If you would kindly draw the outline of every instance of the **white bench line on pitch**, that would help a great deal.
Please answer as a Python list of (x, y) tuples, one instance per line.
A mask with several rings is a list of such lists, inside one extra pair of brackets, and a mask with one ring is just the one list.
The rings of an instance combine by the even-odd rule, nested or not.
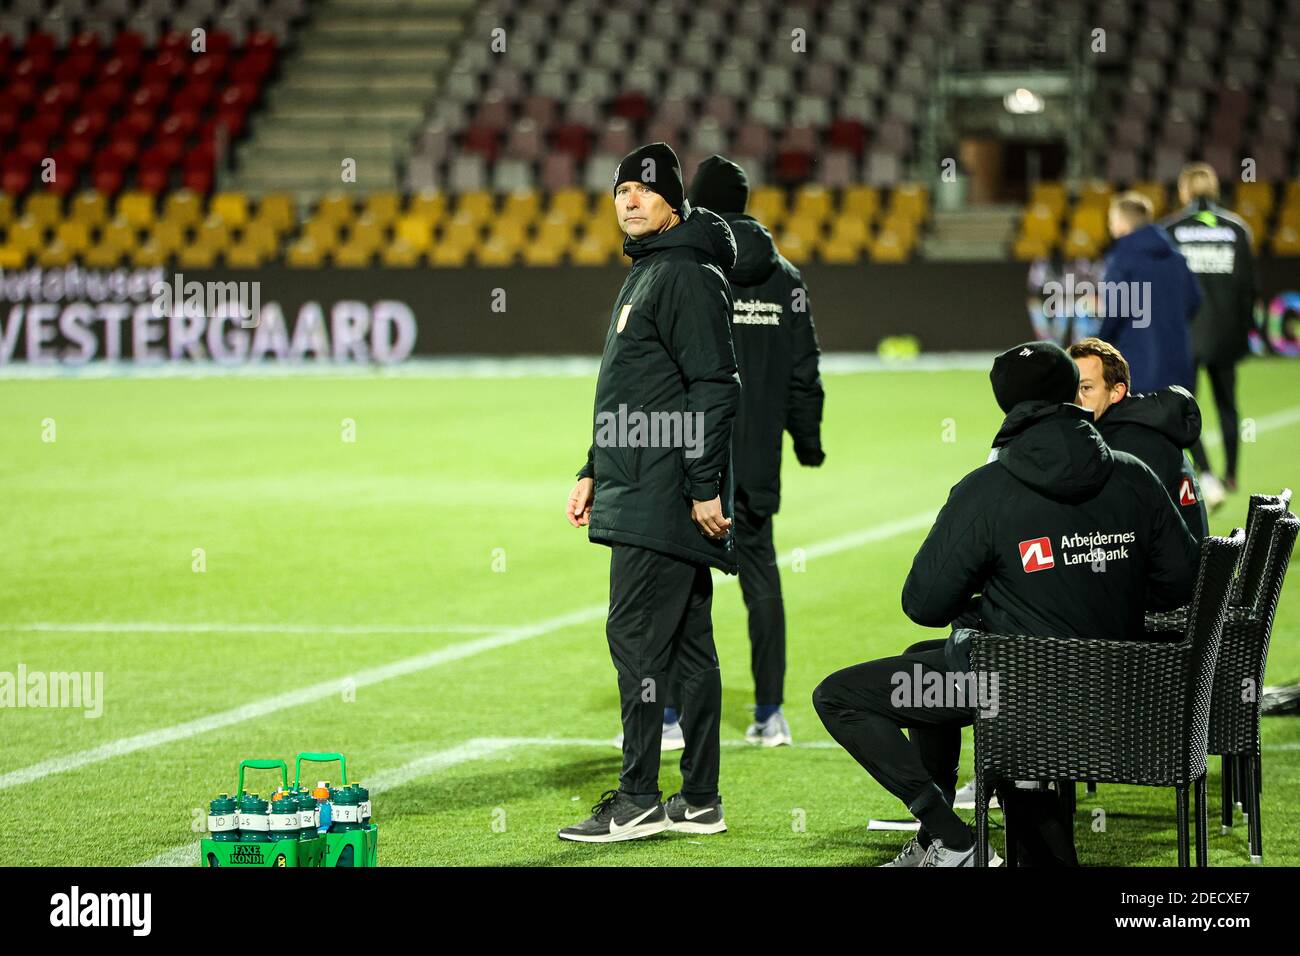
[(324, 635), (409, 634), (476, 634), (499, 633), (506, 631), (507, 627), (490, 625), (344, 625), (272, 623), (146, 622), (23, 622), (19, 623), (0, 624), (0, 631), (70, 633), (270, 633)]
[[(608, 605), (604, 602), (481, 638), (460, 643), (267, 698), (182, 723), (116, 740), (99, 746), (56, 757), (0, 775), (0, 791), (142, 750), (158, 747), (340, 694), (345, 685), (358, 688), (409, 675), (605, 617)], [(886, 523), (806, 547), (806, 557), (825, 556), (924, 527), (934, 519), (931, 511), (905, 519)], [(718, 575), (716, 579), (731, 580), (732, 576)], [(787, 565), (791, 557), (785, 556), (780, 562)]]
[[(612, 738), (500, 737), (487, 737), (472, 739), (452, 748), (434, 752), (398, 767), (382, 771), (366, 779), (368, 789), (374, 797), (424, 777), (464, 763), (496, 755), (503, 751), (524, 746), (543, 747), (595, 747), (608, 748), (613, 756)], [(135, 865), (145, 867), (198, 866), (201, 844), (196, 842), (169, 849)], [(801, 749), (838, 749), (838, 744), (826, 740), (793, 745)], [(759, 749), (755, 745), (736, 740), (724, 740), (721, 745)]]

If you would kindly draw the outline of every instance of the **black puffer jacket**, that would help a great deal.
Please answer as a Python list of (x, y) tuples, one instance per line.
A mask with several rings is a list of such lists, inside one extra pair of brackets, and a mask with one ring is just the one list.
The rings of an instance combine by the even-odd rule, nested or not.
[[(955, 486), (918, 553), (902, 590), (902, 604), (906, 615), (921, 626), (944, 627), (959, 619), (995, 634), (1128, 639), (1142, 635), (1144, 611), (1170, 609), (1186, 603), (1192, 595), (1199, 556), (1198, 547), (1153, 471), (1130, 454), (1109, 450), (1082, 407), (1034, 401), (1014, 406), (996, 438), (997, 458), (972, 472)], [(949, 669), (969, 669), (969, 632), (958, 628), (944, 647)]]
[(779, 254), (768, 230), (753, 218), (742, 214), (723, 214), (737, 241), (737, 262), (728, 275), (734, 299), (733, 338), (743, 386), (734, 440), (737, 491), (743, 493), (751, 509), (762, 516), (779, 511), (782, 432), (789, 429), (798, 459), (804, 464), (819, 465), (823, 459), (820, 432), (824, 394), (819, 372), (819, 349), (806, 287), (797, 268)]
[(1110, 448), (1134, 455), (1153, 470), (1180, 511), (1189, 530), (1198, 542), (1208, 534), (1208, 520), (1195, 472), (1184, 451), (1196, 442), (1201, 432), (1201, 415), (1195, 398), (1184, 389), (1175, 386), (1150, 393), (1130, 395), (1109, 407), (1095, 425)]
[[(691, 519), (692, 500), (705, 501), (721, 496), (724, 516), (732, 517), (734, 493), (731, 462), (732, 427), (741, 391), (731, 335), (732, 295), (724, 273), (735, 264), (735, 240), (725, 220), (705, 208), (694, 207), (678, 226), (643, 240), (625, 239), (624, 250), (634, 261), (612, 310), (596, 391), (592, 446), (579, 476), (595, 478), (595, 493), (588, 538), (602, 544), (629, 543), (733, 573), (738, 569), (731, 535), (722, 543), (706, 539)], [(638, 436), (635, 412), (649, 421)]]

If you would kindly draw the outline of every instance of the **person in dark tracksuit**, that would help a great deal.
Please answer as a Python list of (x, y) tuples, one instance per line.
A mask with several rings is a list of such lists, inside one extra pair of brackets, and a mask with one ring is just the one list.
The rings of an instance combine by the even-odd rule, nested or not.
[(1218, 413), (1226, 461), (1223, 483), (1214, 475), (1201, 441), (1191, 451), (1212, 508), (1222, 503), (1227, 491), (1236, 491), (1239, 459), (1239, 420), (1236, 399), (1236, 365), (1249, 353), (1248, 336), (1254, 322), (1254, 309), (1259, 287), (1249, 225), (1218, 204), (1219, 185), (1216, 173), (1207, 163), (1192, 163), (1183, 169), (1177, 185), (1182, 208), (1162, 223), (1198, 279), (1205, 298), (1192, 324), (1192, 344), (1196, 366), (1206, 368)]
[(1110, 449), (1130, 453), (1153, 469), (1177, 507), (1192, 535), (1198, 542), (1208, 534), (1208, 518), (1194, 470), (1185, 452), (1200, 438), (1201, 418), (1198, 403), (1188, 391), (1177, 386), (1146, 394), (1129, 394), (1131, 377), (1128, 363), (1116, 348), (1096, 338), (1085, 338), (1068, 349), (1079, 368), (1080, 380), (1077, 404), (1093, 412), (1095, 426)]
[(1114, 294), (1105, 296), (1099, 310), (1105, 314), (1096, 336), (1116, 347), (1125, 355), (1130, 365), (1134, 390), (1145, 394), (1174, 384), (1194, 392), (1195, 378), (1190, 325), (1201, 303), (1201, 292), (1195, 277), (1164, 231), (1151, 222), (1152, 206), (1149, 198), (1132, 191), (1113, 199), (1109, 211), (1109, 227), (1115, 242), (1108, 248), (1099, 291), (1114, 290)]
[(974, 629), (1002, 635), (1121, 638), (1142, 636), (1144, 611), (1176, 608), (1190, 599), (1197, 571), (1198, 547), (1154, 472), (1133, 456), (1109, 449), (1091, 423), (1091, 412), (1070, 403), (1077, 393), (1078, 369), (1065, 351), (1053, 343), (1033, 342), (1013, 348), (995, 359), (991, 375), (994, 393), (1006, 417), (994, 443), (997, 456), (956, 484), (915, 558), (903, 588), (902, 603), (908, 618), (925, 627), (953, 627), (948, 639), (915, 645), (902, 655), (848, 667), (827, 677), (814, 692), (812, 701), (830, 734), (883, 786), (906, 804), (923, 826), (890, 865), (897, 866), (972, 866), (974, 836), (952, 809), (960, 753), (961, 727), (972, 723), (978, 711), (997, 706), (986, 679), (975, 696), (947, 693), (937, 702), (921, 697), (917, 684), (940, 680), (943, 687), (964, 687), (969, 668), (969, 638)]
[[(687, 193), (691, 203), (719, 213), (731, 228), (737, 243), (737, 262), (728, 274), (734, 301), (732, 333), (742, 382), (741, 400), (734, 427), (735, 485), (735, 531), (740, 585), (747, 611), (756, 712), (745, 738), (771, 747), (793, 743), (789, 726), (781, 710), (786, 662), (786, 622), (773, 535), (773, 518), (779, 508), (783, 432), (789, 430), (797, 459), (805, 466), (819, 467), (825, 459), (820, 432), (824, 394), (819, 372), (819, 349), (806, 287), (798, 269), (780, 255), (767, 228), (744, 213), (750, 187), (744, 169), (716, 154), (701, 162)], [(665, 740), (670, 739), (674, 711), (666, 716)]]
[[(593, 440), (566, 509), (571, 525), (588, 527), (590, 540), (611, 547), (609, 608), (606, 633), (618, 679), (623, 725), (623, 766), (618, 789), (605, 792), (587, 820), (559, 831), (560, 838), (586, 842), (610, 842), (644, 837), (671, 828), (693, 833), (716, 833), (726, 830), (718, 788), (721, 682), (711, 624), (712, 568), (735, 574), (737, 563), (732, 535), (731, 431), (741, 391), (731, 336), (732, 297), (725, 273), (735, 264), (735, 239), (723, 218), (686, 200), (678, 158), (666, 144), (655, 142), (623, 158), (614, 177), (615, 208), (633, 264), (612, 310), (595, 394)], [(658, 784), (661, 732), (670, 671), (680, 681), (683, 709), (682, 790), (663, 805)]]

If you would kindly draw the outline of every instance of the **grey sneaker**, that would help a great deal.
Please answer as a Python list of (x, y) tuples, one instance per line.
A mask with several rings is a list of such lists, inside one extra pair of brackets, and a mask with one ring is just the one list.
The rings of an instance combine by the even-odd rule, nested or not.
[[(683, 750), (685, 747), (684, 736), (679, 722), (671, 724), (664, 724), (662, 729), (661, 746), (661, 752)], [(620, 733), (613, 740), (612, 745), (617, 749), (622, 750), (624, 738), (624, 734)]]
[(581, 823), (559, 830), (557, 836), (562, 839), (580, 842), (601, 843), (619, 842), (647, 837), (669, 829), (670, 823), (663, 805), (657, 801), (652, 807), (642, 808), (620, 790), (605, 791), (600, 801), (592, 808), (592, 816)]
[(916, 837), (911, 837), (896, 857), (891, 861), (880, 866), (883, 867), (920, 867), (927, 851), (921, 847)]
[(686, 833), (711, 834), (726, 832), (727, 828), (723, 816), (722, 802), (720, 796), (716, 797), (712, 803), (702, 807), (691, 806), (680, 793), (671, 796), (665, 807), (665, 811), (670, 821), (672, 830)]
[[(953, 805), (953, 809), (970, 810), (975, 810), (975, 782), (973, 779), (956, 792)], [(999, 808), (998, 796), (994, 792), (990, 798), (990, 808)]]
[(975, 847), (974, 841), (967, 851), (957, 851), (946, 848), (940, 838), (934, 837), (919, 866), (926, 867), (974, 867)]
[(792, 744), (792, 738), (789, 726), (783, 714), (778, 710), (769, 717), (767, 721), (761, 722), (753, 722), (746, 730), (745, 739), (752, 743), (760, 743), (765, 747), (787, 746)]

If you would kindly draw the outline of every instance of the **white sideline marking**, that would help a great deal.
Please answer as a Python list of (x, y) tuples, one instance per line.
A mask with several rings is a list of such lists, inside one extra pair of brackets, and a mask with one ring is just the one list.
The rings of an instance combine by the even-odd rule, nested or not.
[[(1285, 428), (1300, 423), (1300, 406), (1292, 406), (1292, 407), (1268, 414), (1255, 419), (1256, 431), (1267, 431)], [(1212, 446), (1218, 446), (1222, 444), (1222, 436), (1220, 431), (1216, 430), (1203, 435), (1203, 443)]]
[[(612, 750), (612, 738), (500, 737), (472, 738), (459, 746), (435, 752), (396, 768), (380, 772), (368, 779), (367, 788), (373, 796), (400, 787), (417, 779), (457, 765), (495, 755), (505, 750), (523, 746), (558, 747), (607, 747)], [(169, 849), (135, 865), (139, 867), (165, 867), (198, 866), (202, 843), (196, 842)], [(824, 741), (792, 745), (801, 749), (838, 749), (838, 744)], [(722, 747), (743, 747), (758, 750), (758, 746), (737, 740), (723, 740)]]
[(229, 624), (201, 622), (27, 622), (0, 625), (0, 631), (74, 633), (273, 633), (323, 635), (408, 634), (473, 634), (500, 633), (507, 628), (490, 625), (326, 625), (275, 623), (235, 623)]
[[(151, 749), (339, 694), (345, 681), (350, 679), (352, 687), (362, 687), (405, 676), (604, 617), (609, 609), (605, 602), (492, 635), (447, 646), (443, 648), (242, 705), (232, 709), (50, 759), (0, 775), (0, 791), (144, 749)], [(932, 511), (889, 522), (809, 546), (804, 552), (808, 557), (825, 556), (919, 528), (933, 519)], [(789, 564), (790, 556), (780, 558), (780, 563)], [(715, 574), (715, 580), (734, 577)]]

